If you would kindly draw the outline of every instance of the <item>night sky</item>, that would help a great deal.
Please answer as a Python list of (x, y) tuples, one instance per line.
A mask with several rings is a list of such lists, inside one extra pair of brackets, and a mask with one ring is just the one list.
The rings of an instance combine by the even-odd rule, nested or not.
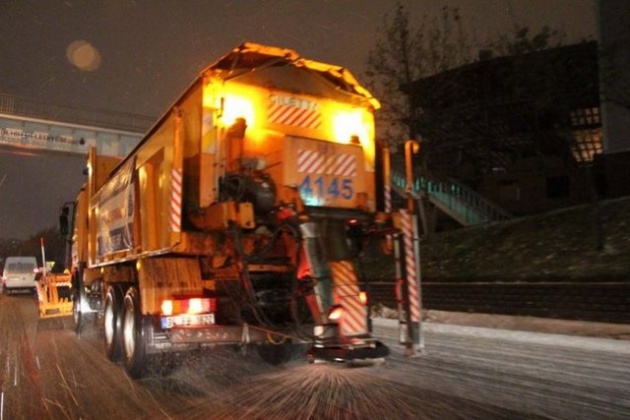
[[(394, 14), (396, 2), (392, 0), (139, 0), (67, 1), (47, 0), (0, 0), (0, 93), (36, 98), (63, 105), (98, 108), (155, 116), (162, 114), (205, 67), (244, 41), (248, 41), (293, 49), (305, 57), (348, 67), (361, 80), (368, 54), (376, 42), (376, 28), (382, 23), (384, 14)], [(82, 159), (53, 156), (21, 156), (0, 149), (0, 238), (25, 239), (38, 231), (56, 225), (58, 207), (65, 201), (72, 200), (82, 181)], [(595, 0), (401, 0), (416, 20), (425, 14), (433, 16), (445, 5), (460, 7), (462, 19), (471, 33), (481, 41), (509, 31), (515, 23), (531, 26), (535, 31), (545, 25), (565, 31), (569, 41), (595, 36)]]

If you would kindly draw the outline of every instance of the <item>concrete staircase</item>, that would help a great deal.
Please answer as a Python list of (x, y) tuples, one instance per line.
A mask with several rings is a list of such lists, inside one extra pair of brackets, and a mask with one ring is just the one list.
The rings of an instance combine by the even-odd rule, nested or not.
[(443, 212), (464, 226), (478, 225), (491, 222), (511, 219), (513, 216), (470, 188), (453, 180), (436, 180), (425, 178), (416, 179), (412, 188), (408, 190), (404, 172), (392, 170), (391, 175), (392, 189), (405, 198), (410, 194), (415, 198), (419, 198), (426, 194), (430, 202)]

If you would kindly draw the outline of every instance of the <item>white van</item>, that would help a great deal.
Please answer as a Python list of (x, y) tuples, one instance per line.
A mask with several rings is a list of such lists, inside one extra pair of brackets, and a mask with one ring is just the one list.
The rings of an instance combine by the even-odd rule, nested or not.
[(38, 270), (36, 258), (31, 256), (12, 256), (6, 258), (2, 277), (2, 283), (4, 292), (7, 294), (14, 290), (21, 289), (29, 289), (33, 290), (36, 286), (36, 275)]

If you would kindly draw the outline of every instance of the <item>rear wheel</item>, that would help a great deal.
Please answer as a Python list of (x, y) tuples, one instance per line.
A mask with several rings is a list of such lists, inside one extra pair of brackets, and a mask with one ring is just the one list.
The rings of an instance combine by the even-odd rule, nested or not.
[(140, 311), (139, 293), (135, 287), (131, 287), (127, 292), (124, 299), (123, 328), (123, 338), (124, 360), (126, 370), (132, 378), (139, 378), (146, 372), (147, 358), (145, 340), (142, 327), (143, 321), (143, 317)]
[(122, 343), (122, 323), (123, 301), (123, 292), (121, 286), (114, 284), (109, 287), (106, 295), (104, 309), (104, 326), (106, 353), (109, 360), (113, 361), (117, 361), (121, 359), (123, 354)]

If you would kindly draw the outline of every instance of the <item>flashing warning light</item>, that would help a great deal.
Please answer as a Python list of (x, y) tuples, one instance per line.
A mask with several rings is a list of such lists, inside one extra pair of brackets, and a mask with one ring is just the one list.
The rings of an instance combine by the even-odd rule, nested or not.
[(255, 122), (255, 116), (254, 105), (249, 99), (230, 93), (229, 93), (224, 96), (222, 117), (226, 126), (230, 126), (236, 122), (240, 118), (244, 119), (247, 123), (248, 126), (253, 126)]
[(368, 135), (369, 131), (363, 121), (362, 111), (351, 111), (349, 112), (339, 112), (333, 119), (333, 127), (335, 139), (336, 140), (341, 143), (352, 143), (357, 144), (368, 141)]

